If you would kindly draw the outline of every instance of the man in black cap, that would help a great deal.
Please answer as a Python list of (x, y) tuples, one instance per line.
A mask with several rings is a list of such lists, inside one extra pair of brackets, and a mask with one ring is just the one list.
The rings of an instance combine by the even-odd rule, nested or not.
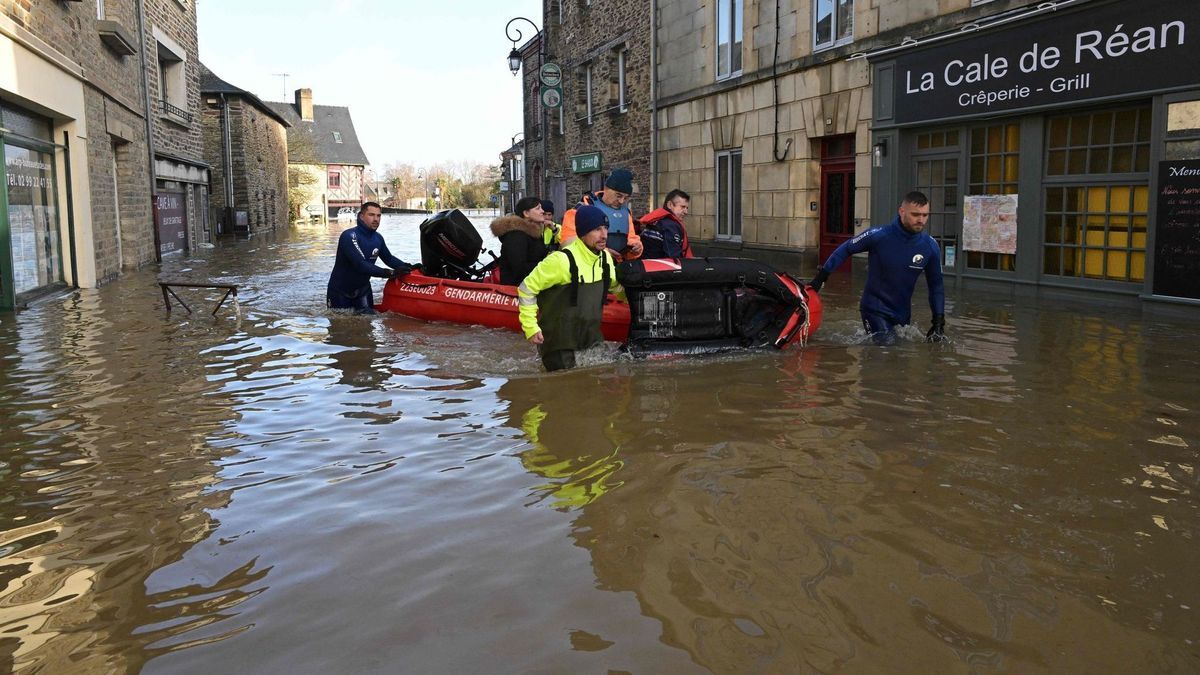
[(629, 169), (617, 168), (609, 176), (602, 191), (585, 194), (575, 208), (567, 211), (564, 215), (562, 227), (562, 242), (567, 245), (576, 235), (575, 215), (578, 207), (586, 204), (599, 208), (607, 218), (608, 234), (607, 246), (617, 261), (636, 259), (642, 255), (643, 245), (634, 227), (634, 221), (628, 203), (633, 191), (632, 181), (633, 175)]
[(606, 216), (599, 208), (583, 204), (577, 210), (575, 220), (578, 236), (562, 249), (547, 255), (518, 286), (518, 305), (521, 328), (526, 338), (537, 346), (544, 365), (548, 371), (574, 367), (576, 363), (576, 352), (601, 344), (604, 338), (601, 328), (605, 299), (610, 290), (623, 297), (623, 290), (617, 282), (613, 258), (606, 248), (608, 236)]

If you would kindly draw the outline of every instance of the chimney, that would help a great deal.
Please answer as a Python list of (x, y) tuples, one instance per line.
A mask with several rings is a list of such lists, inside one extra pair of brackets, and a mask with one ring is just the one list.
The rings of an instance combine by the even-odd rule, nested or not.
[(295, 105), (303, 121), (313, 121), (312, 90), (307, 88), (295, 90)]

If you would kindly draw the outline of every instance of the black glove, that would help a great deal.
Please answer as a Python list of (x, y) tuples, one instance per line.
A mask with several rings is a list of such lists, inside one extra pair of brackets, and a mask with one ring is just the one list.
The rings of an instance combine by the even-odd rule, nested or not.
[(403, 264), (391, 270), (390, 278), (395, 278), (402, 277), (406, 275), (414, 269), (414, 266)]
[(819, 267), (817, 273), (808, 284), (814, 291), (819, 293), (824, 284), (830, 275), (828, 271), (822, 267)]
[(943, 314), (935, 314), (932, 319), (931, 326), (926, 335), (927, 342), (939, 342), (945, 340), (945, 318)]

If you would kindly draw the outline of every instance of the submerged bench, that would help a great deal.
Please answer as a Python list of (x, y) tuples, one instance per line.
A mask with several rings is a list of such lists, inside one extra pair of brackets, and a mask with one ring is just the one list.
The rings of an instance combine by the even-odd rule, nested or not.
[(199, 288), (225, 290), (223, 295), (212, 312), (213, 317), (231, 294), (236, 311), (240, 313), (238, 306), (238, 287), (234, 284), (208, 283), (201, 283), (173, 280), (159, 280), (159, 284), (162, 292), (167, 311), (171, 312), (171, 296), (191, 314), (192, 310), (172, 289), (176, 287), (181, 288)]

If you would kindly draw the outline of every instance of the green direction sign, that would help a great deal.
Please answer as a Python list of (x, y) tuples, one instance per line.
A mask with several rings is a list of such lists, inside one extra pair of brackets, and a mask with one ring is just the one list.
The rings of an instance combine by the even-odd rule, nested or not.
[(570, 157), (572, 173), (590, 173), (600, 171), (602, 167), (601, 156), (601, 152), (593, 152)]
[(551, 62), (547, 62), (540, 67), (539, 76), (541, 82), (548, 87), (558, 87), (562, 81), (562, 72), (561, 68), (558, 64)]
[(543, 86), (540, 92), (540, 96), (543, 106), (549, 109), (555, 109), (562, 105), (563, 96), (561, 87), (553, 86)]

